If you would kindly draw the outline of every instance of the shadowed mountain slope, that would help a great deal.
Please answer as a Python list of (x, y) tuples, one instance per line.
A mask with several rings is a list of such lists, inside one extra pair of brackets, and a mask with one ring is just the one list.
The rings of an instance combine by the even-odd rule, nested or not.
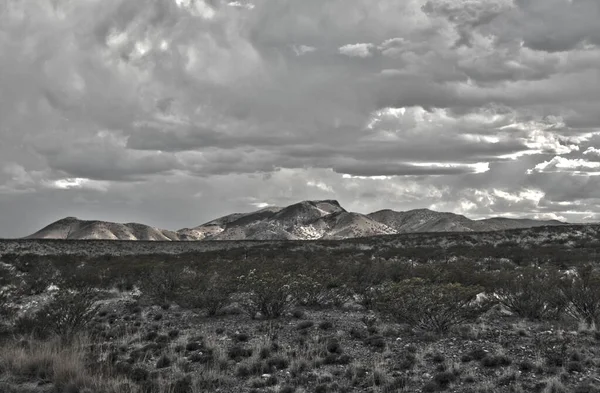
[(544, 221), (526, 219), (492, 218), (481, 220), (472, 220), (462, 215), (422, 209), (400, 212), (389, 210), (383, 210), (366, 215), (346, 211), (336, 200), (323, 200), (321, 201), (305, 201), (285, 207), (268, 207), (251, 213), (236, 213), (221, 217), (196, 227), (182, 229), (176, 232), (156, 228), (136, 223), (121, 224), (101, 221), (84, 221), (70, 216), (58, 221), (27, 237), (33, 239), (95, 239), (118, 240), (156, 240), (160, 241), (195, 240), (295, 240), (342, 239), (402, 233), (431, 232), (484, 232), (535, 227), (565, 225), (556, 220)]

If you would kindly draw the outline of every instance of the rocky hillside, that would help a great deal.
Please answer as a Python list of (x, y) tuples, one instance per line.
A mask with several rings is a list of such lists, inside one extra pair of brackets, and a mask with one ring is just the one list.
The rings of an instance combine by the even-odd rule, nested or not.
[(117, 240), (154, 240), (165, 241), (186, 240), (190, 241), (205, 240), (296, 240), (341, 239), (405, 233), (436, 232), (484, 232), (545, 226), (555, 226), (565, 224), (558, 221), (541, 221), (526, 219), (493, 218), (482, 220), (472, 220), (464, 216), (451, 213), (437, 212), (426, 209), (420, 209), (402, 212), (384, 210), (366, 215), (346, 211), (335, 199), (321, 201), (305, 201), (285, 207), (268, 207), (251, 213), (237, 213), (218, 218), (196, 227), (182, 229), (176, 232), (159, 229), (140, 224), (121, 224), (99, 221), (84, 221), (71, 217), (60, 220), (50, 225), (28, 237), (34, 239), (94, 239)]
[(67, 217), (49, 225), (37, 232), (27, 237), (30, 239), (72, 239), (83, 240), (92, 239), (115, 240), (134, 240), (157, 241), (166, 241), (179, 240), (180, 236), (175, 232), (154, 228), (146, 225), (134, 223), (123, 224), (100, 221), (88, 221), (80, 220), (74, 217)]
[(441, 212), (437, 212), (426, 209), (419, 209), (410, 211), (400, 212), (389, 210), (383, 210), (367, 215), (373, 220), (386, 225), (399, 233), (428, 232), (484, 232), (500, 230), (517, 229), (534, 227), (564, 225), (564, 223), (554, 220), (549, 220), (513, 219), (497, 217), (483, 220), (472, 220), (464, 216), (451, 213)]

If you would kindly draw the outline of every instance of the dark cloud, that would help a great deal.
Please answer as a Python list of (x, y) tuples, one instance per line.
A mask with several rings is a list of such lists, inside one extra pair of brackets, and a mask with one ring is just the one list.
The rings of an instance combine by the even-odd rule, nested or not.
[[(600, 4), (595, 0), (485, 0), (481, 1), (429, 0), (263, 0), (231, 2), (216, 0), (92, 0), (81, 2), (62, 0), (26, 0), (5, 3), (0, 19), (0, 209), (10, 205), (11, 213), (0, 220), (0, 237), (32, 231), (50, 218), (44, 211), (124, 221), (141, 221), (172, 228), (195, 225), (222, 213), (250, 210), (263, 203), (282, 205), (309, 198), (338, 198), (348, 209), (360, 211), (430, 207), (480, 217), (497, 214), (591, 220), (600, 214), (596, 197), (600, 191), (595, 168), (600, 159), (600, 77)], [(40, 219), (19, 220), (15, 212), (36, 214)]]

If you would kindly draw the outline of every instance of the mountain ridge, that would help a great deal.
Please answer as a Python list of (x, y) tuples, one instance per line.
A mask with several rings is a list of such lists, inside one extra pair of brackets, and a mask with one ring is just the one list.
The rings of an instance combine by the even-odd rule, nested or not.
[(337, 200), (307, 200), (284, 207), (270, 206), (250, 213), (235, 213), (217, 218), (195, 227), (171, 231), (137, 223), (118, 223), (94, 220), (81, 220), (75, 217), (66, 217), (50, 224), (25, 238), (30, 239), (80, 239), (181, 241), (222, 240), (297, 240), (344, 239), (404, 233), (443, 232), (485, 232), (546, 226), (568, 225), (558, 220), (537, 220), (522, 218), (491, 217), (486, 219), (472, 220), (463, 215), (447, 212), (438, 212), (428, 209), (416, 209), (405, 211), (386, 209), (367, 214), (350, 212), (343, 208)]

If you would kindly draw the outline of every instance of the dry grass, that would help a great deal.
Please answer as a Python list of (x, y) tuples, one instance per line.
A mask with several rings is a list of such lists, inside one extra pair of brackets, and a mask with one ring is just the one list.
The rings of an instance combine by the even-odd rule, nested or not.
[(80, 390), (87, 389), (94, 391), (118, 392), (122, 384), (127, 381), (110, 374), (110, 370), (92, 370), (86, 366), (89, 342), (86, 337), (79, 337), (71, 343), (66, 344), (59, 339), (44, 341), (28, 341), (7, 343), (0, 350), (0, 369), (6, 375), (4, 379), (16, 383), (27, 381), (43, 380), (52, 382), (56, 390), (61, 391), (70, 385), (76, 387)]

